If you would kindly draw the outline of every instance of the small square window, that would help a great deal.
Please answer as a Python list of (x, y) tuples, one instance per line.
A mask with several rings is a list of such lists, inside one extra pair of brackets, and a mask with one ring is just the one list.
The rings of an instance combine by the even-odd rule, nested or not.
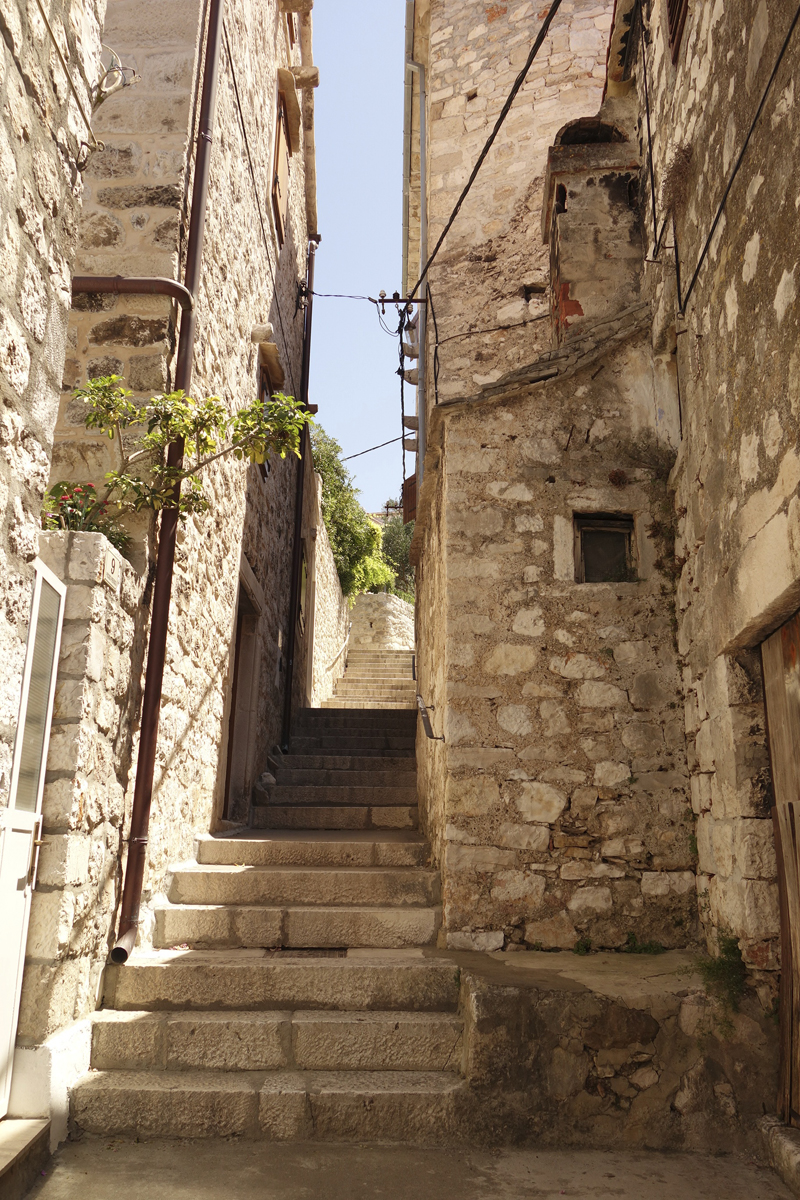
[(621, 582), (635, 582), (638, 578), (635, 567), (633, 545), (634, 520), (632, 516), (612, 514), (574, 515), (576, 579), (580, 583)]

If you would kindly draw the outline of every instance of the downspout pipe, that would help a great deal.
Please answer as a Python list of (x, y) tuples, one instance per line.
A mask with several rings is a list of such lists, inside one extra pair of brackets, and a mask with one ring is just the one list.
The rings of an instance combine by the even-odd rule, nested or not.
[[(408, 247), (409, 231), (410, 177), (413, 85), (410, 71), (406, 64), (404, 86), (403, 153), (402, 239), (401, 290), (406, 294), (410, 283), (408, 275), (409, 251)], [(413, 39), (415, 0), (407, 0), (406, 5), (405, 30), (405, 64), (413, 58)]]
[[(286, 672), (281, 741), (282, 750), (288, 751), (291, 728), (293, 678), (297, 639), (296, 635), (298, 619), (302, 568), (302, 539), (303, 507), (306, 463), (310, 455), (310, 437), (307, 424), (303, 430), (300, 459), (297, 468), (295, 512), (290, 585)], [(311, 338), (313, 306), (315, 257), (319, 235), (309, 239), (304, 321), (300, 398), (304, 406), (308, 407)]]
[[(161, 516), (135, 786), (118, 936), (111, 953), (112, 963), (126, 962), (135, 944), (139, 925), (141, 895), (145, 869), (170, 605), (178, 520), (178, 488), (173, 505), (162, 509)], [(184, 285), (196, 302), (201, 274), (205, 220), (224, 7), (224, 0), (210, 0), (201, 103), (198, 127)], [(193, 306), (184, 309), (181, 317), (174, 389), (188, 392), (191, 384), (197, 307)], [(179, 440), (170, 445), (166, 459), (170, 466), (180, 466), (185, 444)]]
[(165, 277), (126, 277), (118, 276), (73, 276), (71, 288), (73, 296), (80, 294), (161, 295), (167, 296), (176, 301), (184, 311), (191, 311), (194, 305), (193, 295), (183, 284)]
[[(406, 61), (407, 72), (417, 72), (419, 79), (420, 169), (420, 267), (428, 260), (428, 237), (426, 159), (426, 71), (424, 65), (409, 57)], [(419, 497), (423, 479), (426, 444), (427, 406), (426, 399), (427, 365), (427, 305), (421, 304), (418, 324), (419, 344), (417, 401), (418, 431), (417, 472), (417, 495)], [(427, 290), (427, 282), (424, 276), (420, 282), (424, 294)]]

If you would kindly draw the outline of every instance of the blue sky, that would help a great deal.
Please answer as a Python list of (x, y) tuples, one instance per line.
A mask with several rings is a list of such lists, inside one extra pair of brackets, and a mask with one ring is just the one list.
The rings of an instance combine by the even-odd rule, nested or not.
[[(405, 3), (398, 0), (317, 0), (313, 10), (315, 63), (320, 67), (320, 85), (315, 94), (315, 111), (319, 230), (323, 238), (317, 254), (315, 291), (376, 295), (382, 287), (389, 294), (401, 287), (402, 145)], [(310, 399), (319, 406), (318, 421), (342, 446), (346, 456), (400, 435), (398, 344), (381, 330), (373, 305), (360, 301), (318, 298), (314, 303)], [(402, 473), (400, 442), (347, 463), (361, 491), (360, 500), (369, 511), (378, 510), (388, 498), (399, 496)]]

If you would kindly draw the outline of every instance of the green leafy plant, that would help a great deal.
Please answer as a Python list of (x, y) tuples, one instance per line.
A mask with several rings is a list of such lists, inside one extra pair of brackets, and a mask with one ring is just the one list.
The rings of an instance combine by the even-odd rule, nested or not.
[(573, 951), (576, 955), (583, 956), (587, 955), (591, 952), (592, 944), (591, 938), (583, 934), (576, 942)]
[[(94, 378), (73, 394), (87, 406), (85, 425), (118, 443), (120, 467), (105, 474), (105, 492), (80, 505), (60, 498), (86, 495), (75, 490), (92, 486), (61, 481), (46, 494), (45, 519), (62, 522), (48, 527), (92, 529), (102, 520), (110, 529), (123, 514), (150, 509), (157, 511), (173, 502), (178, 486), (181, 490), (178, 505), (179, 518), (208, 510), (211, 504), (204, 492), (201, 474), (211, 463), (228, 456), (252, 463), (263, 463), (269, 453), (299, 455), (301, 432), (310, 416), (297, 400), (277, 392), (266, 404), (258, 398), (232, 415), (218, 396), (197, 400), (180, 390), (154, 397), (141, 407), (133, 402), (119, 375)], [(170, 462), (169, 446), (182, 441), (185, 449), (181, 460)], [(60, 510), (71, 524), (63, 524)]]
[(713, 958), (698, 959), (695, 966), (703, 981), (707, 993), (719, 999), (728, 1012), (737, 1012), (745, 990), (747, 974), (737, 937), (721, 933), (718, 937), (718, 955)]
[(635, 933), (631, 931), (627, 934), (626, 943), (622, 948), (622, 953), (654, 955), (658, 955), (665, 952), (665, 947), (659, 942), (652, 940), (644, 942), (639, 942)]
[(414, 569), (411, 564), (409, 554), (415, 526), (414, 521), (403, 524), (402, 515), (398, 514), (389, 518), (383, 526), (382, 539), (383, 557), (390, 565), (394, 573), (393, 585), (390, 590), (395, 594), (413, 603), (415, 598), (415, 578)]
[(72, 484), (63, 482), (53, 486), (45, 495), (42, 518), (43, 528), (49, 530), (79, 530), (103, 533), (116, 548), (124, 552), (129, 540), (128, 534), (109, 510), (109, 501), (98, 501), (96, 488), (92, 483)]
[(322, 512), (343, 593), (350, 596), (366, 591), (392, 587), (395, 577), (394, 571), (383, 555), (381, 529), (369, 517), (358, 500), (358, 493), (351, 475), (341, 460), (342, 450), (340, 445), (316, 424), (311, 431), (314, 465), (322, 480)]

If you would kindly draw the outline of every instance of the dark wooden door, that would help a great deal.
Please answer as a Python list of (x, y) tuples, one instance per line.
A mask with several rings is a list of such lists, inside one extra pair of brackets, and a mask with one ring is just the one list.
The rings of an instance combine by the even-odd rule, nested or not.
[(768, 736), (775, 803), (772, 813), (778, 865), (781, 917), (781, 991), (780, 995), (781, 1059), (778, 1110), (785, 1122), (800, 1127), (800, 720), (800, 616), (799, 612), (761, 645)]

